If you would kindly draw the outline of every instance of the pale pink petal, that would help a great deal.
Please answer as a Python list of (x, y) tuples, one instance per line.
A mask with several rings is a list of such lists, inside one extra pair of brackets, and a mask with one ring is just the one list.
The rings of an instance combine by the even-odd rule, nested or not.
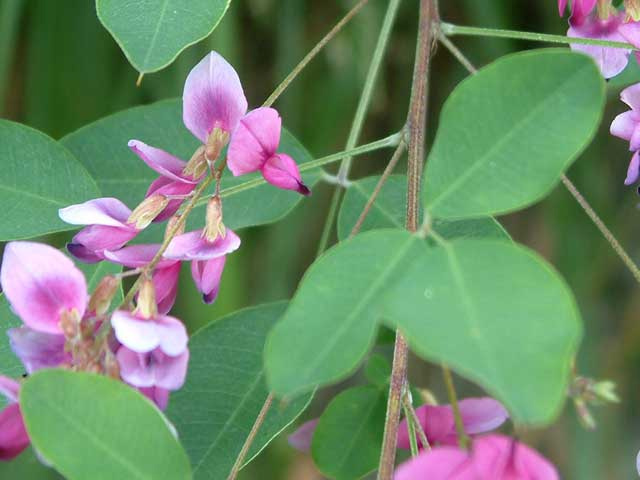
[(150, 352), (159, 346), (160, 342), (160, 338), (156, 322), (148, 319), (141, 319), (129, 312), (118, 310), (113, 313), (111, 321), (116, 337), (119, 342), (133, 351), (140, 353)]
[(178, 261), (164, 268), (156, 268), (152, 278), (156, 293), (156, 297), (158, 312), (163, 315), (169, 312), (173, 306), (175, 302), (177, 294), (179, 277), (181, 266), (180, 262)]
[(20, 404), (14, 403), (5, 408), (0, 414), (0, 460), (9, 460), (14, 458), (20, 454), (23, 450), (27, 448), (30, 442), (23, 420), (19, 405)]
[(48, 333), (60, 333), (59, 321), (61, 313), (67, 310), (75, 309), (81, 317), (84, 314), (87, 302), (87, 288), (84, 276), (68, 257), (54, 248), (47, 245), (31, 242), (10, 242), (5, 247), (0, 276), (2, 288), (13, 309), (26, 325), (38, 331)]
[(12, 378), (7, 377), (3, 375), (0, 375), (0, 392), (9, 402), (14, 403), (18, 401), (18, 397), (20, 389), (20, 383)]
[(281, 121), (279, 114), (275, 109), (263, 107), (251, 111), (241, 119), (231, 138), (227, 155), (228, 166), (234, 176), (237, 176), (260, 170), (267, 160), (276, 153), (280, 141)]
[(186, 127), (203, 143), (207, 143), (207, 138), (212, 129), (216, 126), (230, 133), (235, 129), (240, 119), (247, 110), (247, 102), (238, 75), (230, 64), (216, 52), (212, 51), (192, 69), (186, 80), (183, 95), (183, 120)]
[(116, 356), (120, 369), (120, 374), (123, 380), (131, 385), (138, 387), (153, 387), (155, 384), (155, 376), (153, 371), (148, 364), (149, 353), (139, 353), (122, 346), (117, 351)]
[(473, 435), (483, 433), (496, 429), (501, 425), (509, 418), (509, 414), (502, 404), (496, 400), (490, 397), (482, 397), (480, 398), (467, 398), (460, 401), (459, 404), (460, 411), (466, 434)]
[(26, 372), (30, 374), (38, 370), (45, 368), (52, 368), (71, 362), (71, 355), (65, 351), (65, 339), (64, 335), (38, 332), (27, 327), (8, 329), (8, 333), (12, 350), (25, 366)]
[(497, 478), (481, 477), (476, 476), (472, 461), (467, 453), (454, 447), (439, 447), (428, 451), (424, 450), (418, 456), (407, 461), (399, 465), (394, 476), (394, 480), (498, 480)]
[(211, 242), (207, 241), (202, 235), (202, 230), (193, 231), (176, 236), (170, 243), (164, 254), (165, 258), (177, 260), (208, 260), (220, 257), (234, 251), (240, 247), (240, 238), (231, 230), (227, 228), (225, 237), (217, 237), (215, 241)]
[(159, 341), (159, 349), (168, 356), (177, 356), (183, 353), (187, 349), (188, 336), (184, 324), (176, 318), (164, 315), (160, 315), (153, 321), (156, 322)]
[[(452, 433), (455, 434), (455, 422), (451, 407), (447, 405), (442, 406), (424, 405), (415, 409), (416, 414), (425, 433), (430, 443), (439, 443), (447, 439)], [(398, 447), (405, 449), (410, 448), (407, 420), (405, 419), (399, 424), (398, 437)]]
[[(640, 22), (630, 21), (631, 22), (624, 23), (620, 25), (618, 30), (623, 37), (624, 37), (625, 41), (631, 44), (636, 48), (640, 48)], [(640, 102), (639, 104), (637, 95), (633, 105), (624, 100), (627, 104), (633, 108), (637, 108), (640, 107)], [(639, 86), (636, 84), (624, 90), (630, 90), (628, 89)], [(634, 90), (638, 90), (636, 87)]]
[(191, 266), (192, 276), (197, 289), (202, 293), (204, 302), (209, 304), (214, 302), (217, 297), (222, 275), (227, 257), (223, 256), (214, 259), (203, 261), (192, 261)]
[(279, 153), (269, 158), (263, 166), (261, 171), (265, 180), (271, 184), (279, 188), (296, 191), (303, 195), (310, 195), (310, 190), (302, 181), (297, 164), (289, 155)]
[[(620, 96), (621, 100), (634, 110), (640, 110), (640, 83), (637, 83), (626, 88), (621, 92)], [(636, 121), (638, 121), (638, 117), (636, 117)]]
[(312, 439), (319, 419), (312, 419), (301, 425), (295, 432), (288, 436), (288, 441), (289, 445), (298, 450), (305, 453), (309, 452), (311, 448)]
[(635, 129), (633, 134), (629, 142), (629, 150), (632, 151), (636, 151), (640, 149), (640, 124), (638, 124)]
[(626, 178), (624, 184), (628, 186), (636, 182), (640, 176), (640, 154), (637, 150), (633, 155), (629, 164)]
[(127, 220), (131, 213), (131, 211), (126, 205), (116, 198), (101, 198), (90, 200), (81, 204), (72, 205), (58, 210), (59, 216), (64, 222), (75, 225), (100, 225), (118, 227), (125, 227)]
[(178, 158), (161, 149), (148, 145), (136, 139), (128, 141), (128, 145), (132, 151), (138, 155), (148, 166), (162, 176), (178, 182), (197, 183), (183, 176), (182, 172), (186, 165), (186, 163)]
[(122, 247), (139, 233), (135, 228), (129, 227), (115, 227), (99, 225), (91, 225), (81, 230), (73, 237), (71, 242), (67, 244), (67, 250), (76, 258), (88, 263), (93, 263), (104, 260), (104, 250), (116, 250)]
[(571, 19), (572, 24), (580, 24), (584, 22), (595, 7), (597, 0), (572, 0), (571, 6), (572, 10)]
[[(160, 248), (160, 244), (141, 244), (139, 245), (133, 245), (122, 248), (116, 251), (104, 251), (104, 257), (109, 261), (131, 268), (137, 268), (145, 266), (154, 258)], [(176, 261), (164, 259), (157, 264), (157, 269), (163, 269), (176, 264)]]
[(186, 377), (188, 366), (189, 354), (189, 350), (185, 350), (179, 355), (174, 357), (155, 353), (158, 351), (151, 353), (154, 357), (153, 363), (155, 378), (155, 384), (159, 387), (171, 390), (175, 390), (180, 389), (183, 385)]
[(640, 115), (638, 112), (630, 111), (626, 111), (616, 116), (613, 121), (610, 127), (610, 134), (628, 141), (630, 140), (637, 126), (640, 125)]

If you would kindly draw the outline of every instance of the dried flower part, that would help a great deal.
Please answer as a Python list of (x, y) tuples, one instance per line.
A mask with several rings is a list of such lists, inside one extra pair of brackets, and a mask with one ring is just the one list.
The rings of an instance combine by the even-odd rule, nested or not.
[(158, 315), (155, 287), (151, 278), (145, 277), (142, 281), (139, 291), (136, 310), (136, 314), (143, 318), (149, 319), (154, 318)]
[(640, 20), (640, 0), (625, 0), (624, 5), (627, 17), (627, 20), (631, 20), (636, 21)]
[(206, 212), (206, 222), (203, 231), (203, 235), (206, 240), (210, 242), (214, 241), (219, 237), (224, 238), (226, 235), (226, 229), (223, 223), (223, 217), (222, 202), (219, 196), (216, 195), (211, 197), (207, 205)]
[(60, 328), (65, 336), (69, 341), (73, 341), (77, 340), (81, 338), (81, 330), (80, 326), (81, 318), (77, 310), (75, 309), (68, 310), (64, 310), (60, 315), (60, 320), (59, 324)]
[(165, 239), (171, 234), (173, 233), (173, 236), (175, 236), (183, 234), (185, 230), (185, 222), (182, 222), (176, 232), (174, 234), (173, 231), (180, 220), (181, 219), (181, 215), (176, 214), (168, 220), (167, 225), (165, 229)]
[(89, 300), (88, 311), (93, 312), (99, 316), (106, 313), (118, 289), (119, 281), (115, 276), (105, 276), (99, 283)]
[(104, 371), (106, 375), (112, 378), (116, 379), (120, 379), (120, 368), (116, 357), (110, 350), (106, 350), (104, 358)]
[(214, 162), (218, 159), (223, 148), (228, 144), (230, 136), (228, 132), (216, 126), (212, 130), (207, 139), (207, 142), (205, 148), (205, 157), (210, 164)]
[(153, 194), (140, 203), (128, 218), (128, 223), (134, 224), (137, 229), (140, 230), (146, 228), (167, 206), (169, 202), (169, 199), (163, 195), (159, 194)]
[(182, 172), (183, 175), (187, 177), (191, 177), (196, 180), (206, 173), (208, 168), (208, 164), (205, 155), (205, 146), (201, 145), (194, 153), (191, 158), (187, 163)]

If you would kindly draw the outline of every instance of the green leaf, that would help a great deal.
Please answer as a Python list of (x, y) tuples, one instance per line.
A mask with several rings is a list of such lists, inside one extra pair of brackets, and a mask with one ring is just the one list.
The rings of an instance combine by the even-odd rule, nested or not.
[(568, 384), (570, 366), (581, 336), (580, 317), (570, 290), (556, 272), (534, 252), (513, 243), (474, 239), (453, 241), (442, 247), (426, 249), (415, 260), (404, 276), (392, 286), (384, 303), (383, 317), (404, 332), (413, 350), (427, 359), (448, 364), (461, 374), (476, 381), (506, 404), (515, 420), (533, 425), (551, 422), (564, 400)]
[(141, 73), (148, 73), (160, 70), (168, 65), (187, 47), (210, 35), (224, 15), (231, 0), (191, 0), (187, 3), (181, 0), (96, 0), (96, 11), (101, 22), (114, 38), (132, 65)]
[(190, 479), (191, 475), (188, 457), (172, 433), (162, 414), (153, 404), (132, 388), (120, 382), (103, 376), (60, 370), (43, 370), (29, 377), (22, 385), (20, 396), (20, 404), (31, 441), (41, 454), (48, 461), (69, 480), (82, 480), (143, 479), (153, 480), (161, 478), (180, 479)]
[(562, 174), (591, 141), (600, 122), (604, 103), (605, 83), (593, 60), (584, 55), (565, 50), (549, 49), (518, 53), (501, 58), (459, 84), (444, 104), (434, 145), (428, 159), (425, 175), (425, 208), (436, 218), (466, 218), (503, 213), (523, 208), (544, 197), (556, 184)]
[(387, 388), (391, 377), (391, 366), (387, 358), (380, 354), (377, 353), (370, 356), (364, 370), (364, 374), (368, 381), (379, 388)]
[[(120, 273), (123, 267), (109, 262), (103, 261), (97, 263), (89, 264), (81, 262), (76, 262), (76, 266), (84, 273), (87, 283), (88, 292), (92, 293), (102, 278), (108, 275), (114, 275)], [(112, 306), (114, 307), (122, 302), (123, 298), (122, 282), (120, 285), (112, 301)]]
[(358, 479), (375, 470), (378, 465), (383, 438), (387, 398), (385, 391), (372, 386), (361, 386), (348, 389), (333, 398), (319, 419), (312, 441), (312, 454), (315, 464), (324, 475), (339, 480)]
[(0, 202), (5, 206), (0, 214), (0, 241), (23, 239), (76, 228), (61, 221), (58, 216), (58, 209), (99, 196), (96, 184), (79, 162), (62, 146), (46, 135), (29, 127), (5, 120), (0, 120), (0, 159), (2, 163), (3, 172), (0, 178)]
[[(136, 139), (165, 150), (180, 158), (188, 160), (200, 142), (182, 125), (181, 100), (174, 99), (122, 111), (92, 123), (68, 135), (61, 140), (83, 163), (96, 180), (104, 196), (117, 197), (133, 209), (142, 200), (149, 185), (158, 175), (127, 147), (129, 139)], [(279, 189), (267, 184), (241, 190), (256, 178), (257, 174), (234, 177), (227, 171), (222, 182), (222, 193), (224, 205), (224, 220), (227, 227), (234, 229), (274, 222), (286, 215), (303, 198), (298, 193)], [(310, 155), (290, 133), (283, 129), (280, 149), (292, 156), (299, 164), (313, 160)], [(161, 241), (164, 231), (164, 225), (154, 225), (135, 239), (142, 242)], [(190, 215), (187, 228), (201, 228), (204, 221), (204, 207), (200, 206)], [(303, 174), (306, 183), (311, 187), (319, 180), (321, 169), (314, 169)]]
[[(406, 212), (406, 202), (407, 180), (406, 175), (392, 175), (387, 179), (370, 211), (361, 227), (361, 232), (377, 229), (388, 228), (404, 228)], [(372, 176), (353, 182), (347, 190), (346, 194), (341, 206), (337, 224), (338, 237), (341, 241), (347, 238), (379, 181), (380, 176)], [(497, 221), (490, 217), (455, 221), (441, 220), (435, 220), (432, 227), (439, 235), (447, 239), (472, 237), (505, 239), (509, 239), (509, 235)]]
[[(264, 343), (267, 333), (285, 310), (287, 303), (279, 302), (241, 310), (208, 325), (192, 336), (189, 343), (190, 353), (189, 371), (186, 382), (182, 389), (172, 394), (168, 414), (178, 429), (180, 438), (192, 461), (195, 479), (226, 479), (268, 395), (264, 377), (263, 357)], [(288, 400), (283, 404), (273, 403), (247, 457), (247, 462), (256, 455), (279, 433), (298, 417), (310, 402), (311, 394)]]

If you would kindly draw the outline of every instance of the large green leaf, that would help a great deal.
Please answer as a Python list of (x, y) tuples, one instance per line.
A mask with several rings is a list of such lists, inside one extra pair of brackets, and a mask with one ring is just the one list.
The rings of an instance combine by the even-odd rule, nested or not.
[[(407, 180), (406, 175), (391, 175), (382, 187), (376, 200), (361, 227), (360, 232), (377, 229), (388, 228), (404, 228), (406, 212), (406, 202)], [(371, 176), (351, 183), (344, 198), (340, 209), (337, 225), (338, 237), (341, 241), (348, 237), (381, 177)], [(432, 227), (440, 236), (450, 239), (457, 238), (471, 238), (475, 237), (486, 238), (509, 239), (509, 235), (497, 221), (491, 217), (461, 220), (435, 220)]]
[(96, 8), (99, 19), (114, 38), (134, 67), (142, 73), (154, 72), (168, 66), (187, 47), (206, 37), (212, 32), (224, 15), (231, 0), (191, 0), (187, 2), (180, 0), (96, 0)]
[(359, 386), (344, 391), (334, 397), (320, 417), (312, 439), (312, 455), (316, 465), (322, 473), (330, 478), (341, 480), (357, 479), (375, 470), (378, 465), (383, 437), (387, 399), (386, 390), (372, 386)]
[(174, 479), (190, 479), (191, 475), (188, 457), (172, 433), (166, 420), (158, 409), (148, 400), (132, 388), (120, 382), (103, 376), (62, 370), (43, 370), (31, 376), (23, 383), (20, 394), (20, 404), (31, 441), (41, 454), (48, 461), (69, 480), (101, 480), (126, 479), (153, 480), (161, 478)]
[[(128, 148), (127, 143), (130, 139), (137, 139), (166, 150), (182, 159), (189, 159), (198, 145), (198, 140), (182, 125), (181, 100), (176, 99), (128, 109), (99, 120), (68, 135), (61, 140), (89, 170), (96, 180), (104, 196), (117, 197), (132, 208), (142, 200), (150, 183), (158, 176), (149, 168)], [(238, 191), (239, 187), (252, 181), (257, 174), (234, 177), (227, 171), (222, 182), (225, 224), (233, 229), (273, 222), (287, 214), (303, 197), (297, 193), (278, 189), (266, 183), (246, 190)], [(290, 133), (283, 129), (280, 149), (290, 155), (300, 164), (312, 160), (311, 156)], [(142, 233), (138, 241), (159, 241), (164, 231), (163, 226), (158, 226)], [(190, 216), (189, 228), (201, 228), (204, 221), (204, 207), (197, 207)], [(312, 186), (320, 177), (320, 169), (315, 169), (303, 174), (306, 183)]]
[(542, 198), (556, 185), (562, 173), (590, 142), (600, 122), (604, 101), (605, 83), (597, 67), (590, 57), (565, 50), (551, 49), (518, 53), (501, 58), (459, 84), (444, 104), (434, 145), (428, 159), (425, 175), (425, 207), (434, 217), (444, 218), (465, 218), (509, 212), (526, 206)]
[(565, 397), (569, 370), (581, 333), (579, 317), (571, 292), (557, 274), (539, 257), (523, 247), (502, 240), (464, 239), (434, 247), (403, 231), (380, 230), (359, 235), (338, 245), (314, 263), (304, 278), (286, 313), (270, 334), (265, 351), (268, 380), (277, 394), (286, 395), (339, 381), (354, 370), (368, 349), (380, 320), (403, 331), (416, 352), (429, 359), (450, 364), (460, 373), (476, 381), (504, 402), (516, 420), (528, 423), (545, 423), (552, 419)]
[(0, 160), (2, 167), (2, 174), (0, 178), (0, 201), (4, 207), (0, 212), (0, 241), (23, 239), (75, 228), (61, 221), (58, 216), (58, 209), (69, 205), (87, 200), (98, 195), (97, 186), (85, 169), (65, 148), (46, 135), (29, 127), (5, 120), (0, 120)]
[[(188, 376), (183, 388), (172, 395), (168, 413), (178, 429), (181, 440), (191, 458), (195, 479), (223, 479), (227, 477), (268, 395), (264, 377), (263, 357), (264, 343), (267, 333), (285, 310), (286, 303), (281, 302), (250, 308), (236, 312), (201, 329), (190, 340), (190, 362)], [(307, 406), (312, 396), (308, 395), (290, 400), (283, 404), (273, 403), (248, 455), (247, 461), (255, 456), (281, 431), (294, 420)]]

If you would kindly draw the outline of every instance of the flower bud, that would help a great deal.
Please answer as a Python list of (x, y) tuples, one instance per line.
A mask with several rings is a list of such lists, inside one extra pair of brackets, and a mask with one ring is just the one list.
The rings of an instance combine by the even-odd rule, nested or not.
[(136, 312), (142, 317), (147, 319), (156, 317), (158, 313), (157, 308), (155, 289), (152, 279), (145, 276), (142, 281), (138, 294)]
[(627, 19), (632, 19), (630, 20), (636, 21), (640, 20), (640, 0), (625, 0), (624, 5), (627, 17)]
[(110, 275), (104, 277), (100, 282), (89, 299), (88, 310), (91, 312), (95, 312), (96, 315), (102, 315), (107, 312), (112, 300), (116, 293), (119, 285), (119, 280), (115, 277)]
[(79, 338), (80, 332), (80, 325), (81, 319), (77, 310), (75, 308), (70, 310), (65, 310), (61, 313), (60, 317), (60, 321), (59, 325), (62, 331), (66, 338), (70, 340)]
[(176, 214), (169, 219), (166, 225), (164, 238), (166, 239), (169, 235), (176, 236), (183, 234), (185, 230), (185, 223), (184, 221), (173, 235), (172, 233), (176, 225), (180, 220), (182, 216)]
[(132, 223), (135, 224), (136, 229), (141, 230), (147, 227), (167, 206), (169, 202), (168, 198), (159, 194), (153, 194), (145, 199), (143, 202), (138, 205), (128, 218), (128, 223)]
[(208, 162), (212, 163), (216, 161), (220, 155), (222, 149), (226, 146), (229, 141), (230, 136), (228, 132), (217, 127), (214, 127), (207, 139), (207, 142), (205, 148), (205, 156)]
[(194, 153), (182, 172), (184, 176), (191, 176), (195, 180), (199, 179), (203, 175), (206, 173), (208, 166), (207, 161), (205, 157), (205, 146), (201, 145)]
[(205, 226), (203, 230), (203, 237), (209, 242), (215, 241), (219, 236), (223, 238), (226, 236), (226, 229), (223, 223), (222, 203), (220, 197), (217, 195), (213, 195), (210, 199), (207, 205)]
[(591, 391), (595, 397), (594, 401), (598, 401), (602, 403), (619, 403), (620, 400), (615, 391), (616, 386), (614, 382), (607, 380), (599, 381), (592, 385)]

